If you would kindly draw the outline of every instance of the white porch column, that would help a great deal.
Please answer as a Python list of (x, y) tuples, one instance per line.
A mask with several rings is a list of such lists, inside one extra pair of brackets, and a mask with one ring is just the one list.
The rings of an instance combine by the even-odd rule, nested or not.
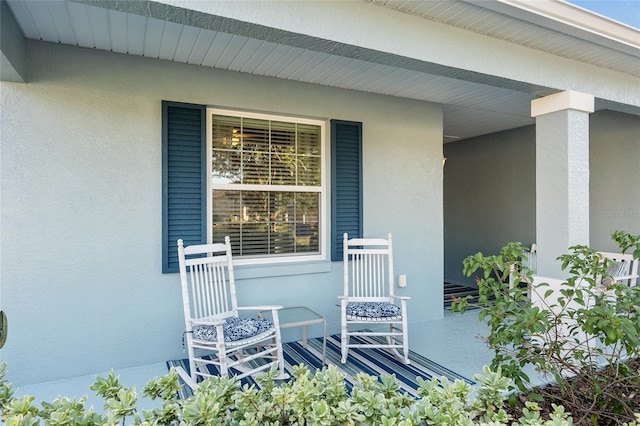
[(555, 259), (560, 255), (567, 253), (570, 246), (580, 244), (589, 245), (589, 114), (594, 111), (594, 96), (576, 92), (566, 91), (531, 101), (531, 115), (536, 118), (536, 242), (538, 247), (537, 272), (541, 276), (557, 278), (564, 278), (566, 274), (561, 271), (561, 263)]

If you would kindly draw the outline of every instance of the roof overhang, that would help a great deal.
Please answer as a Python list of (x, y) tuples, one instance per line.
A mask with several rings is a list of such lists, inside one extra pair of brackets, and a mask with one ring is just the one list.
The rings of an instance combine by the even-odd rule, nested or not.
[[(533, 99), (562, 90), (539, 83), (502, 76), (481, 70), (405, 54), (402, 50), (381, 48), (356, 39), (328, 34), (314, 31), (310, 23), (297, 20), (278, 20), (278, 15), (294, 4), (302, 15), (313, 6), (329, 7), (326, 2), (197, 2), (181, 0), (146, 1), (88, 0), (6, 0), (2, 0), (2, 80), (25, 81), (28, 73), (24, 65), (24, 39), (43, 41), (104, 50), (329, 86), (440, 103), (444, 113), (444, 134), (456, 140), (534, 124), (530, 114), (530, 104)], [(479, 2), (456, 0), (422, 1), (373, 0), (343, 3), (343, 7), (358, 8), (403, 22), (410, 19), (416, 26), (433, 24), (442, 28), (449, 27), (556, 55), (638, 77), (640, 73), (640, 44), (639, 32), (557, 0), (538, 1), (490, 0)], [(640, 115), (640, 106), (609, 99), (597, 99), (595, 109), (608, 108)], [(15, 42), (5, 43), (5, 26), (11, 36)], [(12, 66), (5, 69), (5, 61)]]

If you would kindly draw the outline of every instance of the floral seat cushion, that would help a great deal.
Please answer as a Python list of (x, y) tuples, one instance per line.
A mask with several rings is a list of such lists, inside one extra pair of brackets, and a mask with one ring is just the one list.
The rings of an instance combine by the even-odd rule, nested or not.
[[(224, 340), (230, 342), (250, 338), (270, 330), (273, 326), (272, 322), (263, 318), (237, 318), (228, 318), (223, 326)], [(193, 338), (213, 342), (217, 341), (216, 327), (212, 325), (200, 325), (193, 328)]]
[(384, 318), (399, 317), (401, 314), (401, 308), (394, 304), (386, 302), (352, 302), (347, 304), (346, 312), (347, 316), (365, 318)]

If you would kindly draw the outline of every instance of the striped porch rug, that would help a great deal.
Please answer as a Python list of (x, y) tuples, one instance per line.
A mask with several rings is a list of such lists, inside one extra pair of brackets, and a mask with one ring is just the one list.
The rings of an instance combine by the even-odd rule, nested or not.
[(470, 304), (467, 309), (475, 309), (478, 307), (476, 306), (479, 296), (479, 292), (477, 288), (468, 287), (460, 285), (444, 282), (444, 309), (450, 310), (454, 297), (459, 298), (463, 298), (467, 296), (471, 296)]
[[(470, 384), (476, 383), (410, 350), (409, 358), (412, 363), (405, 365), (392, 354), (384, 349), (373, 348), (369, 349), (351, 348), (346, 365), (341, 363), (340, 335), (327, 336), (326, 362), (335, 366), (345, 375), (345, 381), (349, 392), (353, 386), (354, 376), (361, 372), (377, 376), (395, 374), (402, 392), (406, 392), (414, 397), (418, 396), (418, 385), (416, 377), (421, 377), (428, 380), (434, 377), (439, 378), (443, 376), (452, 381), (460, 379)], [(322, 338), (308, 339), (307, 349), (303, 347), (301, 342), (292, 342), (283, 344), (285, 359), (285, 370), (291, 374), (292, 367), (301, 364), (306, 365), (312, 373), (322, 367)], [(188, 359), (167, 361), (167, 368), (180, 366), (189, 372)], [(185, 385), (179, 394), (180, 398), (187, 398), (192, 395), (191, 389)], [(352, 342), (362, 343), (378, 339), (374, 337), (358, 337), (352, 338)], [(243, 383), (254, 384), (254, 380), (250, 377), (242, 380)], [(218, 374), (217, 368), (209, 365), (209, 369), (212, 374)]]

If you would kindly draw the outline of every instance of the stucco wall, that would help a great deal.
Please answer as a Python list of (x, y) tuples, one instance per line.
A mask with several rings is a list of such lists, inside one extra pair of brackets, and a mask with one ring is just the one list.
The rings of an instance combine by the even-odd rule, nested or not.
[[(447, 159), (444, 176), (445, 242), (445, 280), (473, 285), (473, 279), (462, 275), (462, 259), (481, 250), (484, 254), (494, 254), (508, 241), (519, 241), (527, 246), (536, 241), (535, 194), (535, 128), (532, 126), (463, 141), (446, 144), (443, 149)], [(604, 110), (589, 115), (589, 194), (590, 246), (601, 251), (619, 251), (619, 247), (610, 237), (616, 229), (636, 234), (640, 233), (640, 117)]]
[(444, 176), (445, 248), (445, 279), (450, 282), (474, 285), (474, 277), (465, 277), (462, 273), (463, 258), (481, 251), (486, 254), (494, 254), (509, 241), (519, 241), (527, 247), (535, 241), (535, 128), (530, 126), (458, 142), (449, 143), (444, 146), (446, 161)]
[[(181, 343), (183, 323), (178, 274), (161, 275), (161, 100), (172, 100), (284, 114), (301, 114), (315, 118), (363, 121), (364, 136), (364, 224), (366, 235), (378, 236), (393, 232), (397, 274), (407, 274), (408, 287), (398, 292), (410, 296), (410, 323), (441, 317), (442, 271), (442, 112), (437, 105), (254, 76), (156, 60), (32, 41), (28, 42), (29, 84), (2, 83), (1, 210), (1, 307), (9, 316), (9, 338), (0, 355), (9, 365), (8, 379), (18, 386), (38, 382), (184, 357)], [(305, 273), (305, 267), (252, 269), (243, 275), (266, 275), (262, 278), (239, 280), (239, 294), (247, 304), (268, 303), (309, 306), (327, 317), (330, 334), (339, 331), (339, 313), (336, 296), (341, 292), (341, 263), (326, 263), (325, 272)]]
[(602, 251), (619, 251), (617, 244), (611, 240), (611, 234), (618, 229), (640, 235), (640, 117), (608, 111), (602, 111), (590, 115), (590, 246)]

